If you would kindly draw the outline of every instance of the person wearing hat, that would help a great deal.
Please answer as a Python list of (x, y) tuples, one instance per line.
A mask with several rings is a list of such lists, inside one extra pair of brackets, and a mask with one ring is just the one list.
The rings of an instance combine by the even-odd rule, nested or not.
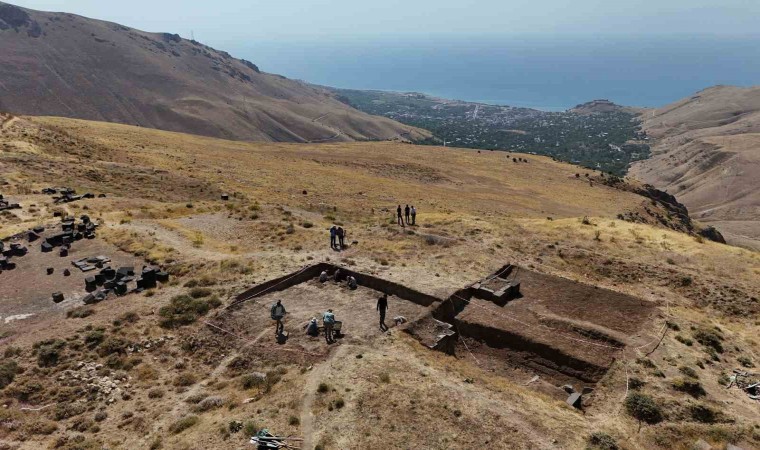
[(310, 336), (316, 337), (319, 333), (318, 328), (317, 318), (313, 317), (308, 324), (306, 328), (306, 334)]

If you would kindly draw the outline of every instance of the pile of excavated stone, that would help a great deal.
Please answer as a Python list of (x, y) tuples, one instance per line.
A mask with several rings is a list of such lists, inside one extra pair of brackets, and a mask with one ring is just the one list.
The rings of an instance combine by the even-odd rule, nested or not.
[(122, 376), (102, 376), (97, 373), (104, 368), (102, 364), (91, 362), (83, 362), (79, 361), (74, 370), (69, 369), (62, 372), (58, 375), (57, 380), (64, 386), (84, 385), (89, 393), (95, 394), (98, 400), (102, 400), (112, 404), (120, 398), (126, 399), (131, 396), (129, 390), (132, 386), (128, 383), (129, 377), (125, 374)]
[[(86, 215), (82, 215), (78, 224), (74, 217), (66, 217), (62, 218), (61, 225), (62, 231), (43, 240), (41, 244), (41, 252), (52, 252), (54, 248), (60, 247), (59, 252), (61, 257), (67, 256), (71, 247), (72, 242), (84, 239), (93, 239), (96, 237), (95, 233), (98, 225), (91, 221), (90, 217)], [(35, 241), (40, 238), (39, 234), (42, 230), (38, 231), (36, 229), (28, 231), (28, 238), (30, 242)]]
[(126, 353), (139, 353), (162, 347), (166, 343), (173, 340), (175, 338), (170, 335), (166, 335), (158, 338), (152, 339), (147, 339), (141, 342), (129, 344), (126, 349)]
[(19, 209), (22, 207), (17, 203), (11, 203), (7, 200), (6, 200), (2, 194), (0, 194), (0, 211), (15, 209)]

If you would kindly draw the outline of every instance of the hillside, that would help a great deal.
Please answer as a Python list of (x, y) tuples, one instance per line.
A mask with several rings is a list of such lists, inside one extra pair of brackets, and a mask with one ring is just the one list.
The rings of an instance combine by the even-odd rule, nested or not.
[(253, 63), (235, 58), (223, 51), (167, 33), (148, 33), (116, 24), (63, 13), (38, 12), (0, 2), (0, 110), (19, 114), (48, 115), (106, 121), (239, 140), (300, 142), (403, 139), (412, 140), (426, 137), (427, 133), (385, 118), (373, 117), (349, 107), (333, 98), (329, 92), (277, 75), (262, 72)]
[[(689, 449), (700, 439), (718, 449), (732, 443), (746, 449), (758, 448), (757, 402), (736, 386), (726, 388), (734, 369), (749, 370), (759, 364), (760, 260), (756, 252), (703, 240), (672, 199), (642, 186), (544, 157), (384, 142), (307, 144), (239, 142), (109, 123), (60, 118), (1, 116), (0, 121), (0, 195), (20, 208), (0, 211), (0, 233), (6, 257), (0, 276), (0, 448), (117, 449), (246, 449), (251, 435), (264, 426), (303, 449), (428, 448), (604, 449)], [(334, 341), (306, 335), (303, 327), (331, 307), (343, 326)], [(67, 226), (90, 233), (83, 216), (97, 225), (95, 233), (44, 251)], [(278, 336), (268, 308), (278, 299), (286, 306), (285, 333)], [(409, 203), (417, 208), (416, 225), (397, 226), (395, 207)], [(348, 230), (344, 248), (330, 249), (328, 228), (335, 223)], [(377, 297), (389, 292), (388, 329), (378, 328)], [(483, 295), (517, 283), (522, 286), (505, 304)], [(568, 404), (567, 383), (580, 395), (581, 412)], [(336, 268), (359, 279), (354, 291), (334, 273)], [(141, 265), (159, 267), (162, 279), (146, 287), (151, 270)], [(59, 193), (64, 186), (92, 196), (67, 197)], [(103, 258), (122, 276), (112, 282)], [(339, 282), (317, 279), (323, 269)]]
[(576, 106), (569, 111), (581, 114), (588, 114), (603, 113), (618, 112), (635, 113), (640, 112), (640, 108), (629, 107), (618, 105), (606, 99), (596, 99)]
[(687, 99), (643, 114), (643, 127), (654, 140), (652, 158), (633, 164), (631, 175), (665, 190), (674, 195), (687, 206), (694, 217), (719, 229), (731, 243), (760, 249), (760, 191), (757, 187), (760, 179), (760, 87), (747, 88), (726, 86), (719, 86), (704, 90)]

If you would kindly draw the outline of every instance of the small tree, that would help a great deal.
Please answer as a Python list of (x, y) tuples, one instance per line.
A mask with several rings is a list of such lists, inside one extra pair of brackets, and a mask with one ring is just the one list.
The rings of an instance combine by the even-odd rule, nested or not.
[(659, 423), (663, 419), (661, 411), (659, 407), (651, 397), (645, 394), (638, 392), (631, 392), (625, 400), (625, 405), (627, 413), (639, 421), (639, 430), (642, 422), (653, 424)]

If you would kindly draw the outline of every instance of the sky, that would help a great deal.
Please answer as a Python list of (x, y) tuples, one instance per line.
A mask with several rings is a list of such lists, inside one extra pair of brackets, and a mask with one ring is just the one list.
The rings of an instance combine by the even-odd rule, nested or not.
[(380, 0), (216, 0), (212, 1), (132, 0), (123, 2), (95, 0), (9, 0), (13, 4), (39, 10), (69, 12), (122, 24), (147, 31), (176, 33), (188, 38), (193, 31), (197, 40), (215, 46), (246, 40), (266, 41), (359, 40), (391, 36), (411, 38), (464, 35), (470, 36), (489, 35), (648, 35), (665, 34), (738, 35), (759, 33), (757, 24), (760, 13), (760, 0)]

